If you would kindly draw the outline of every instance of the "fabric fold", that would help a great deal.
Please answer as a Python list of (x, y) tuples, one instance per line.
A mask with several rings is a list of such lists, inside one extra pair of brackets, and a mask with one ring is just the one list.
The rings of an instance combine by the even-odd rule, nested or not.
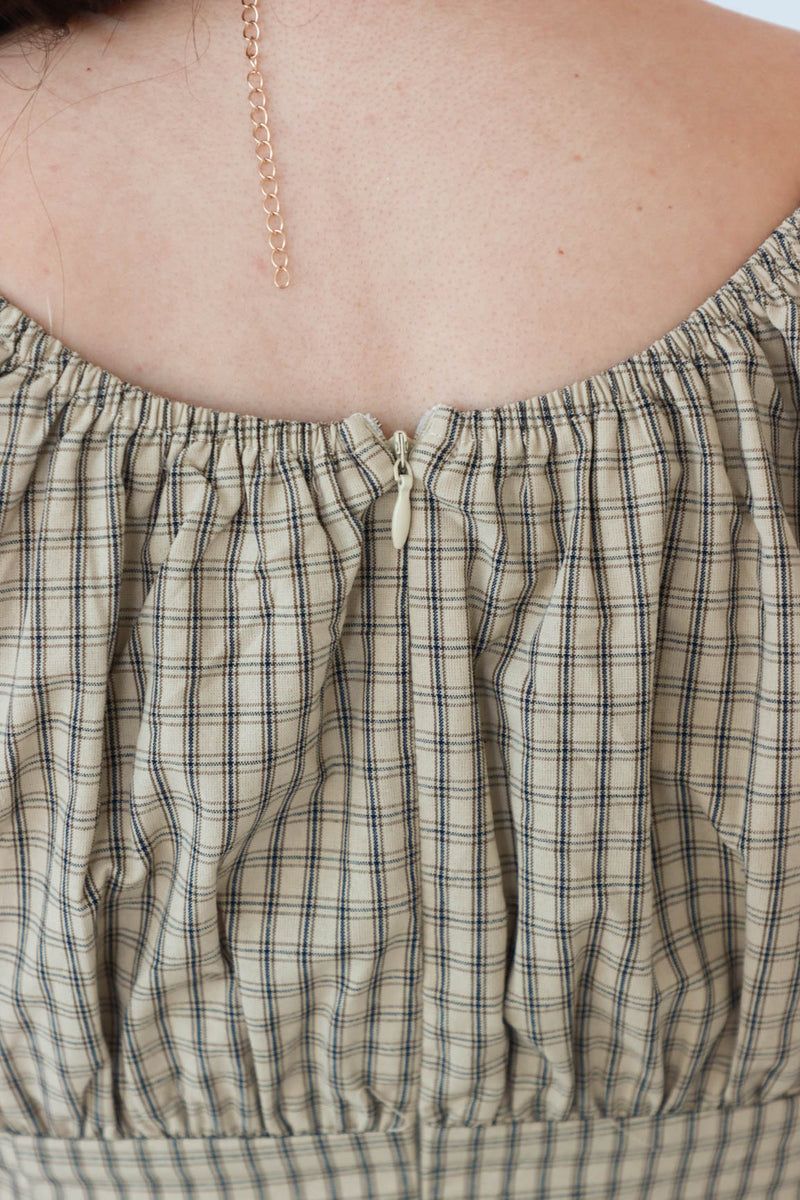
[(675, 1161), (691, 1161), (698, 1200), (742, 1175), (741, 1148), (773, 1200), (800, 1181), (791, 1148), (799, 1083), (800, 873), (800, 208), (709, 299), (651, 346), (587, 380), (491, 409), (431, 408), (408, 449), (414, 471), (409, 538), (399, 553), (390, 537), (396, 492), (391, 447), (366, 411), (332, 422), (275, 420), (187, 405), (140, 389), (85, 361), (0, 296), (0, 1185), (47, 1189), (53, 1171), (108, 1196), (166, 1181), (175, 1197), (214, 1179), (335, 1198), (335, 1184), (410, 1199), (527, 1200), (535, 1170), (542, 1197), (590, 1195), (579, 1146), (593, 1147), (603, 1197), (657, 1198)]

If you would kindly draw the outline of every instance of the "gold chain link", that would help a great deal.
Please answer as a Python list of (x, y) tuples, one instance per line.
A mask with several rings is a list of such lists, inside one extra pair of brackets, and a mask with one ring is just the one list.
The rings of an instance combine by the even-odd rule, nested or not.
[[(275, 176), (275, 168), (272, 155), (263, 80), (258, 67), (258, 49), (259, 33), (257, 3), (247, 3), (243, 2), (242, 16), (244, 23), (243, 35), (247, 42), (246, 53), (252, 64), (247, 76), (250, 89), (251, 118), (255, 138), (266, 220), (275, 271), (274, 282), (278, 288), (289, 287), (288, 256), (285, 250), (285, 239)], [(272, 174), (264, 175), (264, 167), (268, 164)], [(273, 216), (278, 221), (275, 229), (270, 223)], [(265, 185), (274, 184), (274, 190), (265, 190)], [(266, 159), (261, 156), (262, 146), (266, 148)], [(255, 31), (255, 37), (250, 32), (251, 26)], [(284, 259), (283, 263), (278, 260), (281, 254)], [(279, 240), (277, 245), (273, 240), (276, 236)], [(258, 117), (263, 112), (263, 121)], [(265, 137), (259, 136), (262, 129)], [(286, 277), (281, 281), (281, 272)], [(260, 101), (255, 100), (260, 95)]]

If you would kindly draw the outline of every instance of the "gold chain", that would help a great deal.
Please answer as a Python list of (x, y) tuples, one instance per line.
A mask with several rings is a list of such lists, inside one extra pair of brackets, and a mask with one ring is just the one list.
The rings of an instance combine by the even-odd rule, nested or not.
[[(256, 145), (267, 226), (275, 271), (274, 282), (278, 288), (289, 287), (288, 256), (285, 250), (285, 239), (280, 211), (267, 115), (263, 80), (258, 67), (258, 47), (259, 33), (257, 3), (247, 3), (243, 1), (242, 15), (244, 23), (243, 35), (247, 42), (246, 54), (252, 64), (247, 76), (250, 89), (251, 118)], [(263, 170), (268, 163), (272, 174), (265, 175)], [(277, 227), (273, 228), (270, 221), (273, 216), (277, 219)], [(261, 156), (262, 146), (266, 148), (266, 159)], [(274, 184), (274, 190), (266, 190), (265, 185)], [(264, 130), (264, 138), (260, 137), (260, 130)], [(255, 31), (255, 36), (250, 32), (251, 26)], [(279, 238), (277, 245), (272, 239)], [(284, 262), (278, 259), (282, 254)], [(263, 112), (263, 120), (258, 116)], [(281, 272), (286, 278), (281, 280)], [(260, 95), (260, 101), (255, 100)]]

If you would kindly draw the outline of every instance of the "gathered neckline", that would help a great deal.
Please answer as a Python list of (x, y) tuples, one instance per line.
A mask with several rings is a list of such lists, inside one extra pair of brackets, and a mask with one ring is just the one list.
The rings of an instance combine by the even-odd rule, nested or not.
[[(643, 349), (593, 375), (535, 395), (493, 407), (470, 410), (457, 408), (447, 403), (437, 403), (424, 413), (417, 428), (418, 434), (434, 412), (443, 413), (464, 425), (479, 428), (503, 422), (518, 424), (529, 422), (542, 412), (589, 411), (606, 406), (616, 383), (638, 381), (642, 371), (652, 377), (655, 362), (666, 360), (672, 362), (697, 352), (691, 334), (744, 319), (748, 300), (774, 298), (785, 284), (784, 276), (791, 276), (800, 295), (800, 204), (787, 215), (735, 271), (711, 295), (671, 329)], [(304, 442), (322, 434), (328, 440), (361, 421), (386, 440), (386, 434), (376, 419), (363, 409), (333, 421), (300, 420), (226, 411), (165, 396), (119, 376), (102, 365), (87, 359), (46, 329), (10, 299), (0, 294), (0, 343), (11, 344), (20, 333), (36, 340), (36, 358), (43, 372), (54, 363), (79, 381), (80, 394), (72, 397), (74, 403), (96, 404), (92, 395), (102, 391), (104, 400), (130, 398), (140, 413), (144, 405), (152, 421), (164, 422), (172, 429), (190, 427), (195, 433), (203, 431), (261, 439), (268, 433), (301, 437)], [(125, 413), (120, 409), (119, 418), (125, 424)]]

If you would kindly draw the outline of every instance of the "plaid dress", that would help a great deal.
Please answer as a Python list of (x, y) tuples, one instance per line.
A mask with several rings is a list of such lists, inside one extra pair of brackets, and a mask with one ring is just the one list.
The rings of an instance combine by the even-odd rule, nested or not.
[(150, 393), (83, 359), (3, 297), (0, 308), (0, 1196), (35, 1200), (151, 1197), (250, 1200), (793, 1200), (800, 1196), (800, 207), (708, 300), (650, 347), (590, 379), (488, 410), (429, 409), (409, 445), (410, 529), (400, 549), (390, 535), (398, 493), (393, 442), (368, 412), (323, 424), (219, 412)]

